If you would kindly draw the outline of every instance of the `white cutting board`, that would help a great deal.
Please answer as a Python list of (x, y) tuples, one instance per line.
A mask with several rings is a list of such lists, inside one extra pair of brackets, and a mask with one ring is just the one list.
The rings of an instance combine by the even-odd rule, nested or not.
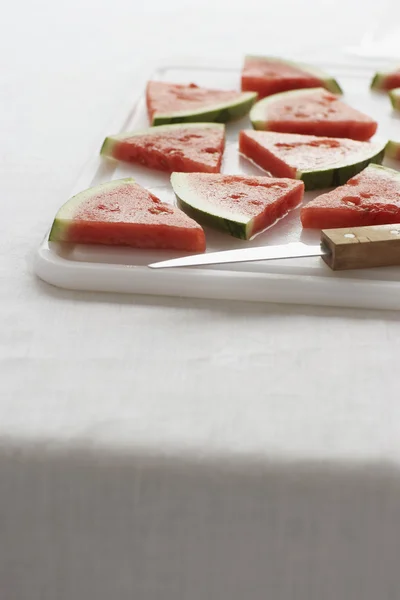
[[(149, 263), (182, 255), (176, 252), (139, 250), (83, 245), (66, 246), (48, 242), (46, 235), (35, 256), (35, 272), (43, 280), (58, 287), (79, 290), (258, 301), (388, 309), (400, 309), (400, 268), (396, 267), (337, 273), (330, 270), (320, 258), (308, 258), (179, 269), (153, 270), (146, 267)], [(212, 65), (193, 60), (156, 68), (137, 80), (131, 98), (125, 99), (125, 106), (116, 111), (117, 119), (106, 133), (111, 134), (124, 131), (142, 129), (148, 126), (144, 95), (147, 78), (186, 83), (193, 82), (203, 86), (225, 89), (240, 89), (240, 65)], [(378, 137), (400, 139), (400, 114), (393, 113), (388, 96), (369, 91), (369, 83), (377, 65), (353, 64), (322, 64), (323, 67), (337, 77), (344, 90), (344, 100), (379, 121)], [(88, 187), (110, 180), (131, 176), (165, 202), (175, 203), (168, 175), (138, 166), (121, 163), (95, 156), (71, 192), (71, 196)], [(242, 248), (300, 241), (311, 244), (319, 243), (319, 231), (302, 230), (298, 208), (272, 227), (251, 241), (240, 240), (206, 228), (207, 251)], [(249, 119), (245, 118), (238, 122), (227, 125), (227, 141), (222, 171), (226, 173), (260, 175), (266, 173), (238, 155), (238, 131), (251, 127)], [(304, 203), (318, 195), (319, 191), (305, 193)], [(396, 163), (387, 160), (384, 164), (396, 169)], [(61, 206), (68, 198), (60, 198)]]

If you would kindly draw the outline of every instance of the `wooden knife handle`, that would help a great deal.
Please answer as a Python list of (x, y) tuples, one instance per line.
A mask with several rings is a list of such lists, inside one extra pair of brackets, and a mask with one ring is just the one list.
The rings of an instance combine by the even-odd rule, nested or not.
[(322, 246), (327, 248), (330, 253), (323, 256), (324, 261), (334, 270), (356, 269), (400, 265), (400, 224), (393, 225), (382, 225), (363, 227), (323, 230), (321, 236)]

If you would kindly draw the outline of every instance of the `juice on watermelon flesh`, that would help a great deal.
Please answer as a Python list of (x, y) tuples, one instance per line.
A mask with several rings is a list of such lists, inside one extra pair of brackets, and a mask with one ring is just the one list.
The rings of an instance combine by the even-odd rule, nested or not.
[(316, 207), (309, 211), (302, 212), (301, 219), (303, 228), (322, 229), (353, 227), (392, 224), (400, 223), (400, 208), (398, 207), (392, 210), (390, 206), (381, 205), (377, 204), (375, 207), (371, 206), (364, 213), (360, 211), (356, 212), (350, 208), (340, 207), (340, 211), (335, 208), (320, 208)]
[(139, 163), (147, 167), (170, 172), (174, 171), (189, 172), (201, 171), (216, 173), (220, 171), (224, 146), (224, 131), (219, 128), (186, 128), (183, 125), (182, 129), (167, 132), (163, 131), (160, 135), (152, 134), (137, 135), (122, 140), (116, 141), (113, 147), (113, 157), (119, 160), (130, 162)]
[(295, 89), (322, 87), (324, 84), (322, 80), (293, 65), (271, 59), (267, 60), (259, 57), (246, 57), (241, 80), (241, 87), (242, 91), (254, 91), (258, 93), (259, 99), (274, 94)]
[(266, 125), (265, 129), (272, 131), (341, 138), (348, 138), (361, 141), (367, 141), (376, 133), (377, 124), (373, 119), (340, 101), (338, 97), (328, 91), (322, 90), (313, 90), (308, 93), (287, 98), (282, 97), (266, 105), (265, 116)]
[(286, 216), (290, 211), (298, 207), (302, 201), (304, 193), (304, 184), (301, 182), (296, 182), (298, 185), (290, 189), (289, 185), (287, 191), (280, 196), (279, 200), (266, 205), (262, 213), (261, 213), (254, 218), (253, 225), (251, 233), (251, 237), (265, 230), (273, 225), (279, 220)]
[(210, 106), (227, 103), (238, 99), (241, 95), (238, 91), (214, 90), (200, 87), (193, 83), (187, 85), (181, 84), (175, 84), (155, 81), (151, 81), (147, 83), (146, 96), (146, 101), (149, 118), (151, 121), (156, 113), (163, 114), (171, 114), (183, 111), (194, 111)]
[[(189, 206), (196, 209), (199, 222), (202, 213), (231, 221), (233, 223), (238, 222), (238, 232), (241, 226), (246, 230), (246, 235), (233, 233), (234, 228), (230, 228), (230, 232), (237, 237), (244, 237), (248, 239), (269, 227), (301, 203), (304, 192), (304, 186), (303, 182), (290, 179), (275, 179), (268, 177), (249, 177), (234, 175), (212, 175), (199, 173), (187, 175), (190, 189), (194, 190), (197, 201)], [(175, 192), (183, 203), (187, 202), (187, 197), (183, 193), (180, 197), (178, 188), (173, 184)], [(208, 217), (207, 223), (213, 225)]]
[(368, 167), (363, 172), (349, 180), (345, 185), (318, 197), (301, 208), (301, 221), (304, 228), (315, 228), (320, 229), (400, 223), (400, 177), (388, 175), (378, 167)]
[(241, 130), (239, 140), (239, 148), (242, 153), (264, 169), (279, 177), (296, 177), (296, 172), (316, 172), (348, 165), (368, 159), (378, 153), (378, 145), (367, 142), (362, 142), (345, 138), (334, 138), (302, 135), (298, 134), (279, 133), (267, 131)]
[(122, 184), (120, 186), (96, 193), (95, 189), (90, 197), (86, 198), (65, 216), (59, 210), (58, 229), (59, 235), (58, 240), (72, 243), (118, 245), (122, 245), (137, 248), (152, 248), (182, 250), (200, 252), (205, 251), (205, 237), (202, 228), (194, 221), (177, 208), (163, 203), (155, 196), (137, 184)]
[[(254, 161), (260, 167), (278, 177), (296, 178), (296, 168), (294, 168), (273, 154), (259, 142), (252, 132), (248, 132), (242, 130), (239, 135), (239, 151), (248, 158)], [(265, 132), (256, 132), (260, 134)]]
[(287, 133), (296, 133), (300, 134), (344, 138), (348, 138), (360, 141), (368, 141), (376, 132), (378, 126), (374, 123), (357, 123), (349, 121), (345, 122), (318, 122), (295, 120), (280, 121), (271, 119), (269, 123), (268, 129), (278, 132)]
[(92, 244), (126, 246), (141, 249), (164, 249), (203, 253), (205, 249), (205, 239), (203, 231), (199, 228), (191, 228), (159, 224), (155, 225), (151, 224), (121, 223), (115, 222), (109, 223), (105, 226), (100, 222), (81, 220), (71, 225), (68, 234), (68, 243)]

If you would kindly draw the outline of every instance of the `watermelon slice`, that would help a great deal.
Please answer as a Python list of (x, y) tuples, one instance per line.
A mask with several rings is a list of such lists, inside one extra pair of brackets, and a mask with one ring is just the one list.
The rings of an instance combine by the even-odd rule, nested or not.
[(236, 238), (249, 239), (270, 226), (300, 204), (304, 193), (304, 186), (303, 182), (287, 179), (275, 179), (268, 177), (250, 177), (233, 175), (194, 173), (188, 174), (175, 172), (171, 176), (171, 183), (180, 205), (183, 210), (199, 222), (227, 232)]
[(395, 159), (396, 160), (400, 160), (400, 141), (396, 141), (390, 140), (392, 141), (389, 141), (386, 147), (385, 155), (389, 158)]
[(301, 220), (304, 228), (316, 228), (320, 229), (363, 226), (400, 223), (400, 173), (392, 169), (376, 165), (369, 165), (365, 170), (350, 180), (346, 184), (311, 201), (301, 209)]
[(139, 163), (151, 168), (172, 172), (177, 170), (185, 172), (212, 172), (216, 173), (220, 171), (224, 147), (225, 129), (224, 125), (212, 123), (190, 123), (153, 127), (143, 131), (134, 133), (130, 132), (112, 136), (106, 138), (101, 149), (101, 154), (117, 159), (134, 163)]
[(256, 91), (260, 99), (270, 95), (295, 89), (323, 87), (336, 94), (341, 94), (342, 90), (336, 80), (328, 74), (321, 70), (302, 63), (298, 63), (279, 58), (258, 56), (246, 56), (244, 66), (242, 71), (241, 86), (243, 91)]
[(303, 180), (305, 184), (305, 189), (309, 190), (336, 186), (345, 183), (348, 179), (361, 171), (371, 162), (380, 164), (384, 157), (386, 142), (380, 143), (361, 142), (344, 138), (332, 138), (249, 130), (242, 130), (239, 137), (239, 148), (240, 152), (273, 175), (280, 177), (289, 177)]
[(104, 183), (86, 190), (73, 197), (61, 207), (56, 216), (49, 237), (49, 241), (89, 244), (122, 245), (136, 248), (167, 249), (201, 252), (205, 251), (205, 236), (201, 227), (177, 208), (163, 203), (155, 196), (140, 186), (131, 177)]
[(146, 97), (149, 119), (153, 125), (187, 122), (218, 122), (223, 123), (239, 119), (247, 114), (257, 98), (257, 94), (253, 92), (243, 92), (207, 89), (192, 83), (188, 85), (177, 84), (153, 81), (147, 83)]
[(265, 98), (255, 104), (250, 113), (250, 118), (255, 129), (333, 137), (348, 138), (363, 141), (368, 140), (377, 131), (377, 123), (371, 118), (340, 101), (337, 96), (322, 88), (288, 91)]
[(377, 90), (386, 91), (391, 90), (395, 88), (400, 87), (400, 66), (384, 71), (377, 72), (374, 76), (371, 83), (371, 88)]
[(399, 87), (389, 91), (389, 96), (394, 110), (400, 111), (400, 87)]

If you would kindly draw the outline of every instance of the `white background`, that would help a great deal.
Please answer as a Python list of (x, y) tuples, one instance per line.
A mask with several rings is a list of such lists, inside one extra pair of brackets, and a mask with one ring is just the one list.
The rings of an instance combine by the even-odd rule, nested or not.
[[(136, 71), (148, 62), (170, 55), (242, 56), (243, 52), (279, 52), (292, 56), (300, 50), (326, 55), (360, 43), (378, 15), (386, 18), (381, 5), (365, 1), (361, 12), (355, 3), (326, 1), (308, 4), (284, 1), (263, 5), (251, 0), (245, 6), (226, 2), (207, 2), (192, 8), (185, 2), (155, 3), (151, 8), (134, 1), (94, 2), (7, 2), (1, 22), (1, 154), (2, 216), (0, 223), (0, 268), (2, 400), (0, 426), (4, 434), (54, 435), (54, 426), (72, 427), (71, 435), (82, 433), (73, 427), (78, 408), (80, 420), (92, 428), (120, 415), (121, 406), (130, 411), (143, 404), (163, 419), (179, 404), (189, 422), (198, 420), (198, 411), (220, 422), (218, 396), (229, 399), (231, 419), (250, 418), (242, 397), (245, 385), (248, 403), (260, 393), (274, 403), (296, 401), (300, 431), (310, 417), (300, 408), (306, 399), (321, 395), (328, 404), (361, 396), (374, 404), (378, 397), (396, 394), (400, 315), (388, 313), (204, 302), (169, 299), (102, 296), (60, 291), (37, 281), (30, 271), (30, 258), (87, 160), (97, 151), (124, 93), (131, 92)], [(334, 440), (335, 419), (326, 424)]]
[[(334, 0), (262, 2), (251, 0), (241, 3), (207, 0), (191, 6), (184, 0), (138, 2), (134, 0), (53, 2), (3, 1), (0, 25), (0, 175), (1, 187), (0, 252), (0, 412), (1, 473), (12, 476), (14, 457), (20, 466), (44, 449), (50, 461), (56, 451), (77, 448), (83, 455), (94, 448), (117, 448), (134, 461), (143, 454), (157, 458), (173, 455), (201, 460), (205, 456), (267, 459), (380, 461), (397, 466), (400, 456), (399, 362), (400, 348), (400, 314), (380, 312), (89, 294), (58, 290), (36, 280), (31, 271), (30, 259), (60, 205), (65, 201), (81, 169), (103, 140), (114, 109), (132, 86), (137, 70), (163, 57), (181, 55), (228, 57), (249, 53), (282, 54), (295, 58), (301, 53), (334, 58), (349, 47), (382, 49), (382, 31), (392, 32), (396, 6), (369, 0), (362, 3)], [(10, 524), (5, 533), (7, 550), (0, 557), (0, 600), (92, 600), (137, 598), (162, 598), (159, 588), (136, 587), (131, 580), (117, 591), (118, 570), (99, 570), (97, 584), (79, 582), (78, 572), (66, 566), (77, 538), (63, 538), (66, 550), (57, 552), (59, 536), (44, 506), (53, 489), (51, 476), (32, 508), (32, 519), (18, 527), (22, 514), (13, 513), (17, 495), (30, 497), (28, 467), (20, 487), (10, 485), (0, 506), (1, 521)], [(47, 578), (54, 548), (61, 577)], [(47, 523), (46, 537), (28, 528), (31, 523)], [(165, 588), (177, 599), (192, 600), (172, 585)], [(87, 526), (70, 518), (65, 530)], [(95, 564), (96, 540), (92, 541), (90, 560)], [(248, 598), (265, 598), (245, 588)], [(345, 600), (359, 600), (345, 588)], [(86, 501), (99, 492), (88, 487)], [(113, 514), (112, 497), (104, 509)], [(147, 570), (143, 576), (154, 582), (154, 576)], [(159, 569), (160, 581), (169, 574)], [(215, 599), (222, 592), (215, 583)], [(38, 548), (47, 556), (42, 562)], [(209, 589), (204, 597), (214, 598)]]

